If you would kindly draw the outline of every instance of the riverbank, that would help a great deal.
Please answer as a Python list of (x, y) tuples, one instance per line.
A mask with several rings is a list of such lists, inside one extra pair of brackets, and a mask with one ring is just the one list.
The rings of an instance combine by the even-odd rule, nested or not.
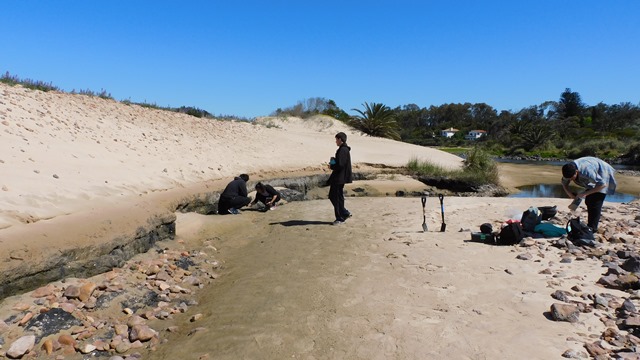
[[(25, 294), (4, 299), (0, 307), (1, 351), (9, 351), (19, 339), (33, 335), (29, 358), (115, 356), (149, 359), (192, 358), (196, 359), (283, 358), (415, 359), (420, 358), (514, 358), (525, 352), (530, 359), (561, 359), (565, 353), (584, 358), (587, 353), (620, 351), (632, 330), (615, 330), (617, 344), (595, 340), (609, 333), (615, 319), (625, 322), (618, 309), (625, 301), (636, 302), (635, 291), (626, 290), (613, 278), (600, 285), (604, 262), (613, 263), (612, 252), (636, 254), (635, 241), (640, 235), (639, 204), (606, 204), (597, 249), (568, 247), (555, 239), (529, 239), (518, 246), (498, 247), (470, 241), (470, 233), (486, 222), (496, 226), (530, 206), (555, 205), (560, 209), (555, 221), (561, 225), (568, 216), (565, 199), (527, 199), (444, 197), (446, 232), (440, 232), (441, 214), (437, 197), (428, 197), (425, 210), (428, 233), (422, 230), (423, 217), (419, 197), (347, 197), (347, 206), (355, 215), (342, 227), (331, 226), (331, 206), (325, 194), (317, 194), (325, 199), (288, 203), (266, 213), (248, 210), (237, 216), (176, 214), (176, 239), (157, 242), (149, 252), (139, 254), (112, 271), (86, 279), (65, 278)], [(354, 183), (348, 194), (357, 188), (384, 190), (421, 188), (409, 179), (385, 179), (378, 189), (374, 179)], [(551, 308), (558, 304), (572, 305), (578, 321), (552, 321)]]
[[(40, 92), (0, 85), (0, 166), (3, 170), (0, 195), (0, 249), (3, 299), (0, 305), (0, 351), (11, 358), (81, 358), (83, 353), (103, 356), (141, 354), (148, 358), (214, 357), (224, 349), (230, 358), (249, 342), (246, 355), (259, 354), (326, 358), (334, 354), (348, 358), (376, 358), (400, 349), (399, 356), (446, 354), (460, 338), (448, 335), (443, 343), (451, 346), (429, 352), (424, 340), (466, 330), (464, 317), (446, 317), (460, 310), (458, 299), (474, 299), (482, 290), (470, 275), (485, 271), (488, 262), (511, 263), (513, 247), (477, 252), (494, 247), (464, 241), (483, 222), (500, 223), (538, 202), (531, 199), (503, 199), (445, 196), (447, 232), (437, 233), (442, 218), (434, 190), (417, 181), (397, 174), (359, 180), (347, 186), (348, 206), (355, 214), (345, 227), (334, 227), (325, 188), (309, 185), (328, 174), (325, 163), (335, 152), (334, 133), (346, 130), (356, 174), (405, 165), (411, 158), (424, 159), (446, 168), (460, 168), (461, 158), (433, 149), (365, 136), (330, 118), (262, 118), (254, 124), (206, 120), (79, 95)], [(258, 180), (295, 188), (315, 201), (290, 203), (267, 213), (248, 211), (239, 216), (184, 215), (181, 211), (211, 214), (219, 192), (239, 172), (251, 175), (250, 187)], [(613, 211), (601, 243), (621, 239), (613, 222), (635, 211), (631, 204), (607, 205)], [(500, 298), (486, 301), (494, 305), (514, 296), (511, 281), (505, 286), (501, 278), (486, 278)], [(421, 233), (423, 216), (418, 198), (397, 198), (393, 195), (421, 193), (431, 191), (424, 214), (431, 232)], [(517, 313), (491, 313), (492, 324), (518, 323)], [(246, 320), (259, 326), (233, 338), (232, 326)], [(430, 275), (437, 273), (442, 283), (430, 286), (411, 269)], [(228, 311), (214, 312), (216, 306), (238, 315), (223, 324), (215, 322)], [(502, 174), (506, 183), (516, 187), (520, 174)], [(524, 270), (518, 281), (535, 281), (536, 273)], [(540, 243), (541, 259), (554, 253), (547, 243)], [(402, 341), (415, 326), (424, 337)], [(467, 357), (496, 353), (471, 347)], [(565, 204), (567, 199), (542, 199), (541, 205)], [(288, 322), (272, 323), (274, 315), (289, 313)], [(462, 282), (448, 281), (452, 268)], [(39, 274), (39, 283), (19, 282)], [(292, 178), (308, 178), (292, 187)], [(220, 343), (210, 348), (211, 336)], [(364, 345), (355, 349), (349, 345), (360, 342)], [(9, 297), (6, 289), (20, 293)], [(283, 332), (291, 324), (302, 325)], [(554, 352), (562, 344), (554, 340)], [(470, 342), (479, 346), (480, 337)], [(555, 331), (546, 326), (541, 332)]]

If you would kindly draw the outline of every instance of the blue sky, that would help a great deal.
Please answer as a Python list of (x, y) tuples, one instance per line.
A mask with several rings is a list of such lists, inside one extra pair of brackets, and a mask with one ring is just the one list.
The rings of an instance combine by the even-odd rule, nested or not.
[(566, 87), (578, 92), (586, 104), (630, 102), (640, 104), (640, 0), (603, 1), (599, 0), (476, 1), (302, 1), (146, 1), (142, 0), (84, 1), (19, 1), (4, 1), (0, 6), (0, 71), (27, 78), (49, 82), (65, 90), (106, 90), (116, 99), (153, 103), (163, 106), (195, 106), (217, 115), (262, 116), (312, 97), (331, 99), (350, 114), (365, 102), (375, 102), (394, 107), (413, 103), (421, 107), (461, 102), (486, 103), (500, 110), (517, 110), (549, 100), (557, 100)]

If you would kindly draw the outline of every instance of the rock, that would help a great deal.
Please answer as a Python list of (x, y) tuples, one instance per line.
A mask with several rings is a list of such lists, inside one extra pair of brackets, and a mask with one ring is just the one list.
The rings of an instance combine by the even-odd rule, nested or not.
[(562, 355), (562, 357), (567, 358), (575, 359), (579, 359), (583, 358), (582, 354), (578, 351), (570, 349), (568, 350), (566, 350)]
[(203, 315), (199, 313), (194, 315), (190, 318), (190, 322), (194, 322), (200, 320), (203, 316)]
[(69, 299), (75, 299), (79, 298), (80, 294), (80, 288), (77, 286), (73, 285), (69, 285), (65, 290), (63, 294), (63, 295)]
[(624, 261), (624, 263), (620, 266), (625, 270), (631, 272), (640, 272), (640, 258), (636, 256), (633, 256)]
[(66, 302), (59, 305), (60, 308), (68, 313), (73, 313), (77, 308), (78, 307), (74, 304), (69, 302)]
[(48, 354), (46, 355), (51, 355), (51, 354), (53, 351), (53, 341), (50, 339), (48, 339), (43, 342), (42, 349), (43, 350)]
[(637, 328), (635, 327), (640, 327), (640, 318), (639, 316), (636, 316), (625, 319), (624, 318), (623, 324), (627, 327), (632, 327)]
[(96, 288), (97, 286), (95, 283), (91, 282), (86, 282), (80, 287), (79, 292), (78, 298), (83, 302), (87, 302)]
[(197, 286), (201, 284), (201, 283), (200, 279), (194, 276), (186, 276), (182, 281), (182, 283), (190, 285)]
[(126, 335), (128, 332), (128, 326), (124, 324), (118, 324), (114, 326), (114, 328), (116, 335)]
[(531, 260), (533, 258), (532, 254), (528, 253), (523, 253), (525, 254), (520, 254), (515, 258), (522, 260)]
[(634, 304), (629, 299), (625, 299), (620, 309), (620, 310), (626, 312), (624, 313), (630, 314), (637, 313), (637, 310)]
[(138, 325), (145, 324), (145, 320), (141, 317), (137, 315), (133, 315), (127, 320), (127, 324), (129, 328), (131, 328), (136, 325)]
[(162, 270), (156, 274), (156, 280), (165, 281), (165, 282), (171, 280), (171, 278), (166, 271)]
[(623, 351), (616, 353), (616, 358), (620, 360), (640, 360), (640, 354), (635, 352), (621, 352)]
[(37, 298), (44, 297), (48, 296), (53, 294), (55, 290), (55, 286), (51, 284), (46, 285), (35, 290), (31, 293), (31, 297)]
[(74, 347), (75, 349), (76, 341), (72, 336), (67, 334), (63, 334), (58, 337), (58, 342), (63, 345), (68, 346)]
[(573, 305), (566, 304), (554, 303), (551, 307), (551, 312), (552, 318), (556, 321), (565, 321), (573, 323), (578, 321), (580, 312), (577, 306)]
[(133, 342), (137, 340), (143, 341), (147, 341), (151, 339), (157, 335), (157, 333), (147, 325), (137, 324), (132, 327), (129, 335), (129, 339)]
[(34, 315), (32, 312), (28, 312), (28, 313), (23, 316), (23, 317), (18, 323), (19, 326), (25, 326), (26, 323), (30, 320), (31, 320)]
[(586, 349), (591, 356), (596, 357), (600, 355), (605, 355), (609, 352), (607, 350), (603, 348), (600, 344), (596, 343), (588, 343), (584, 345)]
[(552, 270), (550, 268), (546, 268), (546, 269), (540, 271), (539, 274), (550, 275), (552, 274)]
[(121, 354), (126, 352), (130, 350), (131, 348), (131, 343), (125, 340), (121, 341), (123, 342), (118, 343), (116, 347), (115, 348), (116, 352)]
[(94, 345), (92, 344), (84, 343), (78, 350), (83, 354), (87, 354), (92, 352), (96, 350), (98, 348)]
[(616, 282), (619, 286), (619, 288), (624, 289), (638, 289), (640, 288), (640, 284), (639, 280), (637, 276), (633, 274), (625, 274), (623, 275), (619, 275), (616, 281)]
[(600, 278), (597, 282), (599, 284), (603, 285), (608, 288), (618, 288), (617, 280), (618, 276), (619, 275), (612, 274), (611, 275), (607, 275)]
[(35, 345), (35, 341), (36, 339), (35, 335), (28, 335), (20, 337), (17, 341), (13, 342), (6, 353), (7, 357), (14, 359), (18, 359), (25, 355), (28, 352), (32, 350)]
[(556, 290), (555, 292), (551, 294), (551, 297), (557, 300), (565, 302), (569, 302), (569, 299), (570, 293), (566, 291), (560, 290)]

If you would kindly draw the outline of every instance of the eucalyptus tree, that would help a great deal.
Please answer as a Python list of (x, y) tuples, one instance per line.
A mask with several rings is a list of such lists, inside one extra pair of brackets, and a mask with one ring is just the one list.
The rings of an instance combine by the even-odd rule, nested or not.
[(400, 136), (398, 130), (398, 125), (395, 119), (396, 115), (394, 111), (384, 104), (378, 103), (370, 103), (365, 102), (363, 105), (365, 110), (351, 109), (360, 115), (356, 115), (351, 118), (350, 125), (368, 135), (372, 136), (390, 138), (396, 140), (400, 140)]

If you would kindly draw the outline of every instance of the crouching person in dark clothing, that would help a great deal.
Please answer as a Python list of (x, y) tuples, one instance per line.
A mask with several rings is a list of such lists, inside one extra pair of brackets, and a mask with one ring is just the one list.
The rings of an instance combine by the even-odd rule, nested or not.
[(218, 205), (218, 214), (224, 215), (227, 214), (238, 214), (240, 213), (239, 209), (247, 205), (251, 202), (251, 198), (247, 196), (248, 194), (246, 184), (250, 177), (246, 174), (241, 174), (228, 184), (220, 196), (220, 199)]
[(256, 195), (255, 200), (250, 204), (252, 205), (257, 204), (255, 203), (260, 202), (265, 205), (265, 210), (270, 210), (275, 208), (277, 204), (282, 198), (280, 193), (276, 189), (271, 186), (267, 184), (263, 184), (260, 182), (255, 185)]

